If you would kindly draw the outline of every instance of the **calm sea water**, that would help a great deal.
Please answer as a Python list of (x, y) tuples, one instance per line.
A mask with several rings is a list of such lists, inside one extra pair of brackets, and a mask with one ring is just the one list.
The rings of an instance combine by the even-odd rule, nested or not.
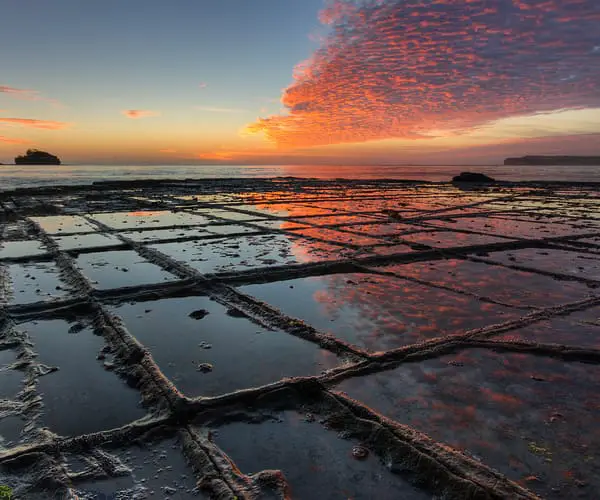
[(210, 178), (269, 178), (281, 176), (328, 179), (342, 178), (355, 179), (396, 179), (442, 181), (447, 181), (461, 171), (468, 170), (486, 173), (500, 180), (513, 180), (600, 181), (600, 166), (535, 166), (395, 166), (295, 166), (291, 165), (271, 166), (206, 166), (154, 165), (150, 166), (136, 165), (114, 166), (96, 165), (30, 166), (1, 165), (0, 170), (0, 191), (21, 187), (86, 184), (106, 180)]

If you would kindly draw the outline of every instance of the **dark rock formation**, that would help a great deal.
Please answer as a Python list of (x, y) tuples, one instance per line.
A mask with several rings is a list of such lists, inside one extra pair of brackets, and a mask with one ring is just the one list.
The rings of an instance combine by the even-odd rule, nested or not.
[(453, 182), (462, 182), (485, 183), (494, 182), (496, 180), (486, 175), (481, 173), (467, 172), (462, 172), (460, 175), (453, 177)]
[(191, 312), (189, 315), (190, 318), (198, 320), (202, 319), (209, 314), (209, 311), (202, 309)]
[(25, 155), (19, 156), (15, 158), (15, 164), (20, 165), (60, 165), (61, 163), (60, 159), (56, 156), (44, 151), (29, 149)]
[(600, 156), (522, 156), (524, 157), (508, 158), (504, 159), (504, 165), (596, 165), (600, 165)]

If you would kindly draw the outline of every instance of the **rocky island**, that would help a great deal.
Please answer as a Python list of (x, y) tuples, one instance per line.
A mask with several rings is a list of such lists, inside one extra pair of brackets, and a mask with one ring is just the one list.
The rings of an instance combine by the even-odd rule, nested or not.
[(506, 158), (503, 165), (573, 165), (571, 166), (580, 165), (600, 165), (600, 156), (522, 156), (524, 157)]
[(475, 172), (461, 172), (460, 175), (454, 176), (452, 180), (453, 183), (460, 183), (464, 182), (475, 183), (487, 183), (494, 182), (496, 180), (484, 174)]
[(62, 163), (58, 157), (47, 152), (33, 149), (28, 149), (25, 155), (15, 157), (15, 165), (59, 165)]

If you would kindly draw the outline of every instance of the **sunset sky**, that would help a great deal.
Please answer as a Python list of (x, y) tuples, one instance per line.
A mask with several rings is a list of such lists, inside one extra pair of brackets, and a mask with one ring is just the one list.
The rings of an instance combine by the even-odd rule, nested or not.
[(246, 164), (499, 163), (506, 156), (528, 154), (600, 154), (600, 1), (596, 0), (146, 0), (87, 2), (79, 0), (3, 0), (0, 15), (0, 162), (7, 163), (30, 146), (59, 155), (65, 163)]

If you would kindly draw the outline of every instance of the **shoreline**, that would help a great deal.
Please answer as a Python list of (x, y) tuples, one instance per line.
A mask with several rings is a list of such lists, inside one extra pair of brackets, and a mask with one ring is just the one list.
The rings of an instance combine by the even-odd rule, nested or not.
[(464, 171), (479, 172), (492, 178), (499, 182), (600, 182), (600, 167), (538, 167), (474, 166), (470, 165), (454, 166), (441, 165), (420, 168), (410, 167), (347, 167), (288, 166), (284, 165), (255, 167), (223, 166), (184, 167), (169, 165), (157, 166), (148, 168), (134, 165), (126, 167), (89, 166), (22, 168), (8, 167), (0, 168), (0, 190), (6, 191), (26, 187), (37, 188), (70, 185), (74, 186), (89, 185), (107, 182), (121, 182), (123, 186), (130, 182), (138, 183), (165, 182), (193, 182), (221, 180), (231, 182), (241, 179), (256, 180), (274, 179), (272, 180), (293, 179), (299, 181), (326, 181), (351, 180), (397, 182), (448, 182), (456, 175)]
[(536, 188), (571, 187), (600, 188), (600, 181), (529, 180), (525, 181), (514, 181), (498, 180), (487, 183), (466, 182), (462, 183), (456, 183), (451, 180), (443, 181), (404, 179), (354, 179), (350, 178), (328, 179), (285, 176), (277, 177), (255, 177), (206, 178), (198, 179), (190, 178), (117, 180), (103, 181), (94, 181), (88, 184), (66, 184), (18, 187), (6, 190), (0, 190), (0, 198), (16, 195), (39, 195), (65, 193), (73, 191), (99, 191), (117, 189), (132, 189), (159, 188), (174, 185), (181, 187), (215, 188), (219, 187), (225, 190), (230, 190), (235, 187), (242, 188), (253, 186), (266, 188), (275, 185), (279, 185), (283, 182), (299, 187), (303, 185), (314, 187), (320, 185), (326, 186), (341, 185), (355, 186), (360, 185), (371, 185), (375, 187), (383, 185), (413, 185), (452, 186), (467, 190), (490, 190), (496, 188), (530, 187)]

